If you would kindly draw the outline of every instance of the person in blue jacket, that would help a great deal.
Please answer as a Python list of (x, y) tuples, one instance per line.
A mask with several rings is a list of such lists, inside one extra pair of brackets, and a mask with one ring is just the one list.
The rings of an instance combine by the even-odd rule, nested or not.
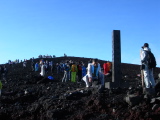
[(70, 65), (69, 67), (68, 63), (64, 69), (64, 77), (62, 78), (62, 82), (65, 82), (69, 81), (69, 75)]
[(87, 70), (83, 62), (82, 67), (82, 76), (83, 78), (86, 74)]
[(35, 71), (38, 71), (39, 67), (38, 61), (37, 63), (36, 61), (35, 67)]

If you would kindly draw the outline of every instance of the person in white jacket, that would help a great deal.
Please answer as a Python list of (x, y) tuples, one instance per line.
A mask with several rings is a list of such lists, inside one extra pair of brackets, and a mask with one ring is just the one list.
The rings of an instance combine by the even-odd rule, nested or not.
[(41, 70), (40, 75), (44, 77), (45, 75), (45, 67), (44, 62), (40, 63), (43, 64), (41, 66)]
[(155, 86), (155, 81), (153, 75), (153, 69), (149, 69), (147, 63), (147, 57), (146, 59), (147, 55), (147, 52), (145, 51), (151, 51), (150, 47), (149, 49), (149, 44), (147, 43), (145, 43), (143, 47), (142, 45), (141, 59), (142, 65), (144, 66), (143, 70), (144, 78), (145, 87), (148, 88), (150, 88), (152, 86), (153, 89)]
[(86, 87), (90, 87), (93, 81), (97, 80), (100, 84), (101, 83), (102, 86), (104, 86), (104, 76), (102, 72), (101, 73), (101, 68), (100, 64), (99, 64), (97, 59), (93, 59), (92, 62), (93, 63), (88, 63), (87, 72), (86, 76), (83, 77), (84, 82), (85, 80), (86, 86)]

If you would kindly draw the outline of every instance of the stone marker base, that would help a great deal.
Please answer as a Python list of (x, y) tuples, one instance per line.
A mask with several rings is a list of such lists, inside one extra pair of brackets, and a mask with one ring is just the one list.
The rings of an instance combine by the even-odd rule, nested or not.
[(126, 82), (122, 82), (120, 85), (120, 83), (112, 82), (105, 82), (105, 88), (111, 89), (114, 88), (120, 87), (121, 88), (125, 88), (130, 86), (129, 83), (130, 82), (124, 81)]

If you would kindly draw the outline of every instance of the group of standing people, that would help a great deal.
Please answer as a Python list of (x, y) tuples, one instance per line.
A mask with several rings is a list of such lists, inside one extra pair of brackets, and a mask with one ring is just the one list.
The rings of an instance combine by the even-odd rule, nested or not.
[(39, 67), (40, 69), (40, 75), (44, 77), (49, 71), (49, 68), (52, 74), (53, 72), (53, 61), (48, 62), (47, 59), (45, 62), (42, 58), (42, 60), (40, 60), (40, 63), (36, 62), (37, 63), (33, 66), (35, 66), (35, 70), (36, 72), (39, 71)]
[(111, 75), (111, 70), (112, 72), (111, 66), (112, 66), (111, 62), (108, 61), (102, 65), (104, 66), (102, 68), (100, 64), (98, 61), (98, 59), (93, 59), (87, 63), (87, 65), (81, 61), (78, 62), (68, 61), (64, 64), (65, 68), (64, 66), (64, 77), (62, 78), (62, 82), (68, 82), (66, 81), (77, 82), (82, 82), (82, 79), (85, 83), (87, 88), (88, 87), (93, 87), (95, 84), (95, 82), (103, 87), (104, 87), (105, 82), (104, 77), (104, 76), (108, 76)]
[(82, 78), (85, 82), (86, 83), (86, 87), (95, 87), (96, 85), (100, 85), (101, 88), (104, 88), (105, 82), (105, 76), (107, 76), (111, 75), (112, 71), (111, 73), (112, 69), (111, 68), (112, 65), (111, 62), (107, 61), (108, 62), (103, 64), (103, 68), (101, 68), (101, 66), (99, 62), (98, 63), (98, 59), (92, 59), (92, 60), (89, 64), (88, 62), (87, 70), (87, 74)]
[(62, 78), (62, 82), (68, 82), (66, 81), (77, 82), (75, 81), (80, 82), (81, 82), (82, 78), (86, 73), (86, 68), (85, 63), (81, 62), (83, 61), (75, 62), (71, 61), (67, 61), (63, 64), (64, 68), (63, 66), (64, 73), (64, 77)]

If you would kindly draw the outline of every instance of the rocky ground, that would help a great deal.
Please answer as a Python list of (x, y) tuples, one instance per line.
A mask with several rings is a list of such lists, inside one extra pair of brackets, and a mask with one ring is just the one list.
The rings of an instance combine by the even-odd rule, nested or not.
[[(100, 91), (96, 88), (85, 88), (84, 82), (78, 83), (70, 83), (72, 82), (62, 83), (61, 80), (63, 74), (51, 74), (56, 79), (50, 80), (46, 77), (39, 76), (39, 73), (36, 73), (30, 70), (30, 65), (27, 69), (23, 69), (21, 63), (20, 63), (12, 67), (8, 65), (9, 71), (7, 81), (2, 80), (3, 86), (2, 96), (0, 98), (0, 120), (160, 120), (160, 102), (159, 85), (157, 85), (156, 90), (156, 96), (147, 96), (142, 92), (142, 88), (139, 86), (140, 82), (140, 77), (136, 76), (138, 72), (135, 75), (132, 70), (136, 71), (137, 67), (126, 65), (123, 66), (130, 69), (131, 75), (128, 70), (122, 69), (127, 72), (123, 72), (123, 80), (134, 80), (132, 87), (126, 88), (104, 89), (104, 91)], [(160, 72), (158, 68), (156, 72)]]

